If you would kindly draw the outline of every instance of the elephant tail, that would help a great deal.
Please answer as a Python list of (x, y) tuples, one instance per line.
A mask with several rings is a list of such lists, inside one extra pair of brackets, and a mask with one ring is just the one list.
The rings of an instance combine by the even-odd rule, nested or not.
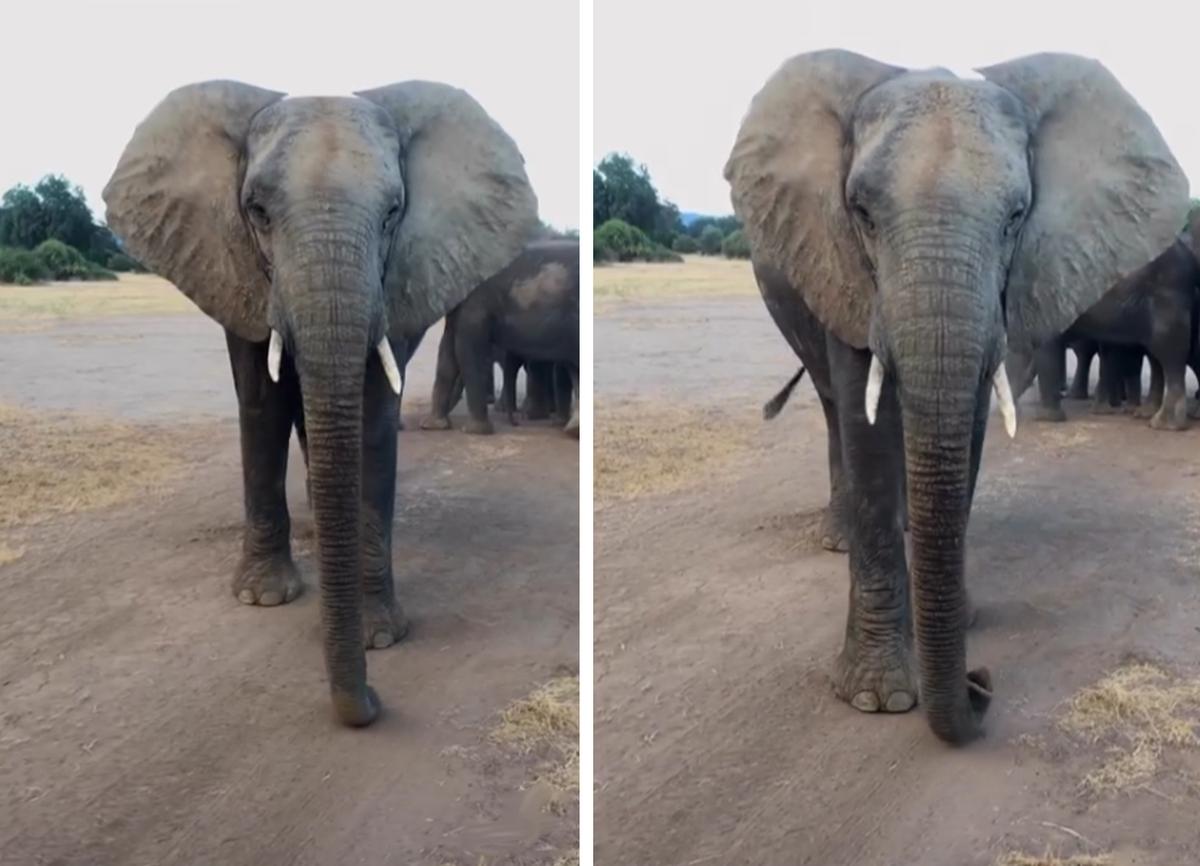
[(798, 371), (780, 391), (769, 401), (763, 406), (763, 420), (770, 420), (777, 416), (787, 402), (793, 390), (803, 377), (806, 371), (802, 364)]

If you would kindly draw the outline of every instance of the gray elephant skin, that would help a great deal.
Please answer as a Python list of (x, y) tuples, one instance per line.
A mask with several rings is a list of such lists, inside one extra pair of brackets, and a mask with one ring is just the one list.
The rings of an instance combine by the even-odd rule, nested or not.
[(175, 89), (138, 125), (104, 192), (109, 224), (137, 258), (170, 281), (224, 328), (238, 397), (246, 519), (243, 552), (233, 580), (234, 595), (245, 602), (272, 606), (295, 598), (301, 587), (290, 549), (290, 524), (284, 484), (291, 429), (304, 425), (317, 544), (324, 652), (334, 711), (344, 724), (363, 727), (376, 719), (381, 703), (367, 683), (365, 647), (384, 647), (401, 638), (408, 627), (394, 590), (391, 547), (395, 490), (398, 402), (403, 367), (425, 330), (516, 254), (537, 227), (537, 204), (516, 145), (469, 94), (444, 84), (414, 80), (342, 97), (285, 98), (285, 94), (231, 81), (210, 81)]
[[(481, 283), (447, 318), (439, 347), (437, 372), (431, 398), (431, 414), (421, 421), (423, 430), (449, 429), (448, 415), (455, 403), (459, 382), (465, 389), (469, 414), (465, 432), (483, 434), (495, 432), (487, 410), (487, 393), (492, 384), (493, 365), (498, 358), (506, 369), (503, 402), (511, 412), (515, 397), (515, 378), (517, 364), (563, 365), (571, 378), (571, 415), (564, 428), (571, 436), (578, 436), (579, 304), (579, 243), (575, 240), (548, 240), (531, 243), (506, 268)], [(545, 367), (533, 367), (540, 381), (534, 391), (555, 390), (552, 367), (548, 379)], [(534, 379), (527, 365), (527, 382)]]
[[(1188, 426), (1185, 380), (1187, 365), (1195, 365), (1197, 320), (1200, 315), (1200, 264), (1195, 253), (1200, 237), (1200, 221), (1192, 220), (1172, 243), (1150, 262), (1119, 279), (1059, 337), (1028, 357), (1013, 353), (1020, 386), (1026, 386), (1035, 374), (1039, 380), (1039, 420), (1065, 421), (1059, 400), (1061, 382), (1064, 377), (1063, 346), (1097, 347), (1101, 357), (1101, 384), (1093, 410), (1106, 413), (1119, 406), (1122, 393), (1136, 407), (1136, 416), (1149, 419), (1154, 429), (1183, 430)], [(1152, 381), (1149, 399), (1143, 404), (1139, 398), (1143, 354), (1151, 359)], [(1086, 389), (1087, 364), (1077, 348), (1080, 364), (1071, 390)]]
[[(1016, 415), (1003, 365), (1007, 342), (1029, 349), (1062, 332), (1119, 277), (1146, 263), (1169, 244), (1183, 222), (1188, 191), (1183, 173), (1152, 121), (1106, 69), (1095, 61), (1063, 54), (1040, 54), (980, 69), (981, 79), (961, 79), (944, 70), (909, 71), (842, 50), (803, 54), (786, 62), (754, 97), (725, 167), (735, 210), (746, 226), (757, 281), (770, 314), (812, 378), (828, 420), (831, 472), (849, 542), (850, 600), (844, 645), (833, 668), (836, 694), (862, 711), (908, 711), (920, 699), (933, 732), (948, 743), (965, 743), (980, 734), (993, 685), (986, 667), (967, 671), (968, 604), (964, 573), (966, 532), (993, 388), (1013, 431)], [(906, 487), (913, 556), (907, 560), (902, 529), (902, 486)]]

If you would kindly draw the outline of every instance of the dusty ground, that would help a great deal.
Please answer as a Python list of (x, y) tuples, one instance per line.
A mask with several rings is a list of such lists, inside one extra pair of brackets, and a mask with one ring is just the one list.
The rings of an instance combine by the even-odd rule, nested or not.
[(743, 264), (726, 291), (633, 291), (620, 267), (597, 270), (598, 297), (612, 280), (626, 289), (596, 320), (595, 759), (597, 863), (734, 866), (990, 866), (994, 863), (1165, 866), (1200, 862), (1200, 757), (1195, 726), (1200, 719), (1200, 507), (1200, 431), (1158, 432), (1128, 417), (1091, 417), (1082, 403), (1067, 403), (1070, 421), (1062, 426), (1024, 421), (1014, 441), (993, 421), (969, 534), (968, 579), (980, 618), (969, 639), (969, 662), (989, 665), (997, 688), (985, 739), (965, 749), (951, 750), (932, 737), (919, 710), (903, 716), (862, 715), (834, 698), (828, 674), (846, 621), (847, 558), (818, 550), (812, 528), (828, 496), (824, 424), (811, 384), (803, 383), (779, 418), (765, 424), (760, 407), (794, 372), (796, 361), (773, 326)]
[[(121, 284), (0, 289), (0, 533), (0, 859), (4, 866), (140, 864), (420, 864), (464, 866), (568, 863), (578, 847), (572, 719), (577, 715), (578, 597), (578, 443), (539, 423), (481, 438), (413, 429), (427, 403), (438, 334), (431, 333), (410, 369), (397, 491), (396, 574), (414, 629), (402, 645), (369, 654), (370, 679), (386, 704), (386, 715), (369, 731), (342, 730), (331, 719), (321, 659), (311, 520), (305, 505), (302, 462), (294, 448), (289, 487), (297, 558), (309, 589), (298, 602), (276, 610), (244, 607), (227, 586), (240, 546), (242, 511), (236, 409), (221, 331), (160, 282), (144, 276)], [(64, 470), (87, 483), (63, 485)]]

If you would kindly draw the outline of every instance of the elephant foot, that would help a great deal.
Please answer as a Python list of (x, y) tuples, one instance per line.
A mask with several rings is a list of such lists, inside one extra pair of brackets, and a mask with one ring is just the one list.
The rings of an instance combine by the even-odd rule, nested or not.
[(409, 623), (400, 605), (394, 601), (389, 602), (374, 594), (365, 594), (363, 601), (363, 635), (366, 649), (380, 649), (387, 648), (405, 637), (409, 628)]
[(527, 420), (532, 421), (545, 420), (550, 417), (550, 413), (542, 407), (534, 407), (524, 409), (524, 415)]
[(580, 423), (577, 415), (573, 415), (564, 427), (564, 432), (572, 438), (578, 439)]
[(451, 426), (449, 418), (444, 416), (430, 415), (422, 419), (419, 423), (420, 429), (429, 431), (444, 430), (449, 430)]
[(862, 712), (879, 712), (900, 713), (910, 711), (917, 704), (918, 682), (912, 651), (897, 644), (886, 648), (852, 651), (849, 646), (844, 647), (835, 664), (834, 681), (837, 696)]
[(472, 418), (466, 422), (463, 428), (463, 432), (474, 435), (489, 435), (494, 434), (495, 430), (490, 420), (479, 420)]
[(1200, 419), (1200, 401), (1191, 405), (1187, 414), (1189, 419)]
[(1035, 408), (1034, 415), (1035, 420), (1042, 422), (1059, 423), (1067, 421), (1066, 413), (1059, 407), (1048, 407), (1039, 405)]
[(1149, 420), (1156, 414), (1157, 408), (1157, 404), (1153, 404), (1143, 403), (1133, 411), (1133, 416), (1138, 419), (1143, 420)]
[(332, 690), (332, 700), (335, 712), (341, 722), (347, 726), (356, 727), (365, 727), (375, 721), (379, 714), (381, 707), (381, 702), (376, 692), (369, 686), (364, 686), (360, 693), (347, 693), (336, 690)]
[(1122, 413), (1122, 406), (1114, 406), (1106, 401), (1104, 402), (1094, 402), (1089, 410), (1091, 414), (1098, 415), (1114, 415)]
[(821, 546), (828, 551), (842, 553), (848, 552), (848, 540), (847, 535), (836, 516), (832, 507), (827, 507), (823, 513), (819, 529)]
[(1150, 420), (1150, 427), (1157, 430), (1180, 431), (1186, 430), (1190, 425), (1186, 412), (1174, 412), (1168, 413), (1161, 409)]
[(243, 557), (235, 573), (232, 583), (233, 593), (238, 600), (247, 605), (275, 606), (293, 601), (301, 594), (303, 586), (296, 568), (288, 552), (267, 557)]
[(1065, 396), (1066, 399), (1074, 401), (1084, 401), (1090, 398), (1086, 388), (1080, 389), (1073, 387), (1068, 390)]

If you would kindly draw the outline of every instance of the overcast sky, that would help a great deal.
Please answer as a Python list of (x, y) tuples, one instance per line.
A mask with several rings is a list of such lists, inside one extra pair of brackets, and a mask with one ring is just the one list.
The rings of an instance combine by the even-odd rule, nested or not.
[(1002, 4), (936, 0), (783, 3), (771, 0), (737, 0), (712, 6), (663, 0), (596, 0), (594, 126), (593, 159), (597, 161), (610, 151), (624, 151), (647, 165), (660, 192), (684, 210), (721, 214), (732, 212), (722, 169), (748, 101), (784, 59), (804, 51), (840, 47), (912, 69), (939, 66), (965, 70), (1040, 51), (1065, 51), (1093, 57), (1104, 63), (1151, 114), (1190, 179), (1194, 195), (1200, 187), (1200, 100), (1194, 73), (1200, 34), (1191, 4), (1156, 0), (1121, 0), (1115, 3), (1008, 0)]
[(444, 81), (468, 90), (519, 144), (540, 203), (541, 218), (560, 228), (579, 226), (579, 11), (574, 0), (508, 0), (502, 3), (323, 0), (319, 5), (271, 0), (228, 2), (42, 0), (4, 4), (0, 101), (5, 119), (0, 136), (0, 192), (17, 183), (31, 184), (47, 173), (60, 173), (82, 185), (98, 218), (104, 217), (100, 193), (136, 124), (174, 86), (214, 78), (229, 78), (298, 95), (333, 95), (414, 78)]

